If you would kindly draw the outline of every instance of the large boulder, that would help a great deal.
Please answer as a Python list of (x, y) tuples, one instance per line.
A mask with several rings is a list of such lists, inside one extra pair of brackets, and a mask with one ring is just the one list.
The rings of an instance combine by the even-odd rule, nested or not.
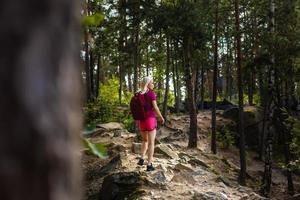
[(93, 129), (86, 129), (81, 132), (82, 136), (85, 137), (94, 137), (94, 136), (102, 134), (104, 131), (103, 129), (99, 128), (95, 128)]
[[(221, 100), (223, 101), (217, 101), (216, 104), (216, 109), (219, 110), (225, 110), (230, 109), (236, 107), (237, 107), (237, 106), (233, 104), (229, 101), (226, 99)], [(203, 108), (206, 109), (212, 109), (213, 103), (212, 101), (204, 101), (203, 104)], [(198, 109), (201, 109), (202, 106), (200, 102), (198, 105)]]
[(172, 159), (179, 159), (179, 157), (177, 153), (171, 149), (168, 145), (164, 144), (160, 144), (156, 145), (155, 149), (155, 153), (158, 153), (163, 154), (163, 155)]
[(240, 199), (241, 200), (268, 200), (268, 198), (263, 197), (253, 192), (251, 193), (250, 194), (245, 196)]
[(101, 174), (105, 175), (113, 171), (119, 167), (121, 166), (122, 162), (121, 158), (121, 154), (118, 154), (116, 155), (105, 165), (99, 170), (99, 174)]
[(141, 189), (141, 188), (145, 183), (145, 181), (141, 174), (137, 172), (121, 172), (117, 173), (111, 174), (105, 177), (99, 195), (99, 200), (118, 200), (129, 199), (127, 200), (134, 199), (138, 199), (136, 198), (144, 193)]
[(140, 154), (141, 152), (141, 148), (142, 144), (140, 143), (133, 143), (132, 146), (131, 151), (132, 149), (132, 152), (136, 154)]
[(114, 122), (111, 122), (103, 124), (99, 124), (95, 127), (101, 128), (108, 132), (117, 130), (121, 130), (125, 129), (124, 125), (120, 123)]
[(195, 192), (192, 199), (195, 200), (226, 200), (228, 199), (227, 195), (221, 192), (220, 193), (212, 192), (200, 192), (202, 193)]
[[(261, 121), (262, 121), (261, 110), (256, 107), (252, 106), (248, 106), (244, 108), (244, 125), (245, 141), (247, 146), (249, 147), (256, 148), (259, 143), (259, 137)], [(239, 110), (237, 107), (233, 107), (224, 111), (223, 116), (224, 117), (232, 120), (238, 123), (238, 116)], [(237, 139), (237, 144), (239, 138), (235, 138)]]

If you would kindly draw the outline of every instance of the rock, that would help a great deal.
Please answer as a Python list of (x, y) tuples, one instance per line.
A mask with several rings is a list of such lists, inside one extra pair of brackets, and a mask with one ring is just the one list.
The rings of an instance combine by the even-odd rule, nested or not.
[(126, 132), (123, 130), (115, 130), (113, 134), (113, 137), (121, 137), (122, 135), (122, 133)]
[(135, 199), (145, 193), (145, 191), (141, 190), (141, 186), (145, 184), (145, 180), (139, 173), (135, 172), (118, 172), (120, 173), (116, 173), (106, 176), (104, 179), (99, 195), (99, 199), (102, 200), (109, 200), (114, 199), (118, 200), (125, 199)]
[(190, 172), (182, 171), (184, 172), (175, 173), (172, 179), (173, 184), (174, 182), (188, 185), (193, 185), (197, 183), (197, 182), (191, 172)]
[(117, 144), (113, 142), (111, 143), (106, 145), (106, 147), (108, 150), (108, 154), (111, 155), (116, 154), (120, 152), (124, 152), (126, 151), (126, 147), (122, 144)]
[(201, 166), (205, 168), (206, 169), (210, 168), (209, 167), (209, 165), (208, 165), (203, 161), (197, 158), (192, 158), (194, 159), (191, 159), (187, 162), (190, 164), (194, 166)]
[(165, 144), (158, 144), (160, 145), (156, 145), (155, 149), (155, 153), (159, 153), (164, 155), (170, 158), (175, 159), (179, 159), (179, 158), (178, 154), (174, 151), (173, 151)]
[(218, 176), (215, 181), (217, 182), (221, 182), (225, 184), (227, 186), (231, 187), (232, 184), (231, 183), (227, 178), (222, 176)]
[(238, 186), (237, 191), (241, 192), (242, 193), (247, 193), (248, 194), (252, 192), (252, 189), (248, 187), (242, 186)]
[(181, 163), (185, 163), (185, 164), (191, 159), (188, 157), (184, 156), (180, 158), (179, 162)]
[(263, 197), (253, 192), (248, 195), (241, 198), (240, 200), (268, 200), (268, 198)]
[(155, 140), (155, 144), (161, 144), (160, 140), (156, 137)]
[(229, 199), (226, 197), (228, 196), (223, 193), (208, 192), (204, 192), (198, 193), (200, 192), (195, 192), (192, 198), (192, 200), (225, 200)]
[(140, 154), (141, 152), (141, 148), (142, 144), (140, 143), (133, 143), (132, 146), (132, 152), (136, 154)]
[[(259, 133), (260, 133), (262, 116), (261, 111), (255, 107), (251, 106), (247, 106), (244, 110), (244, 116), (245, 136), (245, 141), (247, 146), (255, 148), (258, 144), (259, 138)], [(238, 108), (232, 108), (227, 110), (223, 112), (223, 117), (230, 119), (238, 123)], [(238, 145), (238, 137), (237, 135), (236, 142)]]
[(101, 134), (105, 131), (104, 130), (99, 128), (97, 128), (90, 130), (86, 130), (82, 131), (82, 135), (85, 137), (93, 137), (99, 134)]
[(191, 171), (189, 172), (194, 171), (191, 165), (181, 163), (177, 163), (179, 164), (175, 165), (174, 170), (179, 171)]
[(157, 182), (162, 183), (166, 183), (171, 181), (174, 175), (172, 172), (173, 171), (159, 171), (153, 174), (153, 179)]
[(103, 124), (98, 124), (96, 127), (105, 129), (107, 131), (122, 130), (125, 129), (123, 124), (115, 122), (111, 122)]
[(114, 171), (117, 167), (121, 166), (121, 155), (119, 154), (117, 155), (110, 160), (109, 163), (108, 163), (101, 168), (99, 172), (100, 174), (104, 174), (104, 175), (109, 173), (110, 172)]
[(300, 198), (300, 194), (298, 194), (294, 195), (294, 196), (287, 199), (288, 200), (299, 200)]

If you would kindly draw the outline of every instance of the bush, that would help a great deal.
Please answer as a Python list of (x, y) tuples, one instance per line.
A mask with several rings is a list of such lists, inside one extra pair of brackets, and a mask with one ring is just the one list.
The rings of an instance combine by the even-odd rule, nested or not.
[(100, 85), (99, 93), (100, 95), (94, 102), (90, 102), (85, 105), (83, 109), (84, 113), (84, 121), (86, 129), (94, 129), (97, 123), (105, 123), (113, 121), (123, 123), (128, 131), (134, 131), (134, 122), (130, 114), (129, 109), (129, 102), (132, 94), (128, 93), (122, 94), (122, 103), (124, 106), (120, 106), (118, 91), (119, 87), (119, 82), (117, 78), (113, 77), (114, 78), (109, 79), (106, 84)]
[(228, 127), (224, 126), (219, 130), (218, 129), (216, 136), (218, 138), (216, 138), (219, 143), (221, 148), (229, 148), (234, 145), (235, 140), (234, 133), (231, 131), (230, 131)]

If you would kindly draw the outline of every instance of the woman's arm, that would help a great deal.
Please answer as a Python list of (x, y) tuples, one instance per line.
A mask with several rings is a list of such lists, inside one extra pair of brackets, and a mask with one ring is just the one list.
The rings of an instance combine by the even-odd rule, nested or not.
[(156, 100), (153, 100), (152, 103), (154, 109), (157, 115), (159, 116), (161, 124), (164, 124), (165, 121), (157, 105), (157, 104)]

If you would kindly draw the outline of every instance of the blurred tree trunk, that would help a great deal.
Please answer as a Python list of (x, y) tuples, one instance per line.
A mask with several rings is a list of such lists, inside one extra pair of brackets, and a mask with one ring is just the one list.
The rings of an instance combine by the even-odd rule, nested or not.
[(0, 200), (78, 200), (82, 198), (79, 185), (81, 177), (79, 167), (79, 155), (78, 140), (82, 123), (80, 114), (81, 110), (80, 100), (81, 96), (81, 78), (79, 62), (79, 6), (76, 1), (66, 0), (55, 1), (47, 0), (34, 1), (30, 0), (26, 1), (20, 0), (2, 0), (0, 4), (2, 11), (0, 15), (1, 28), (0, 37), (1, 46), (0, 51), (0, 89), (3, 96), (0, 99), (0, 186)]

